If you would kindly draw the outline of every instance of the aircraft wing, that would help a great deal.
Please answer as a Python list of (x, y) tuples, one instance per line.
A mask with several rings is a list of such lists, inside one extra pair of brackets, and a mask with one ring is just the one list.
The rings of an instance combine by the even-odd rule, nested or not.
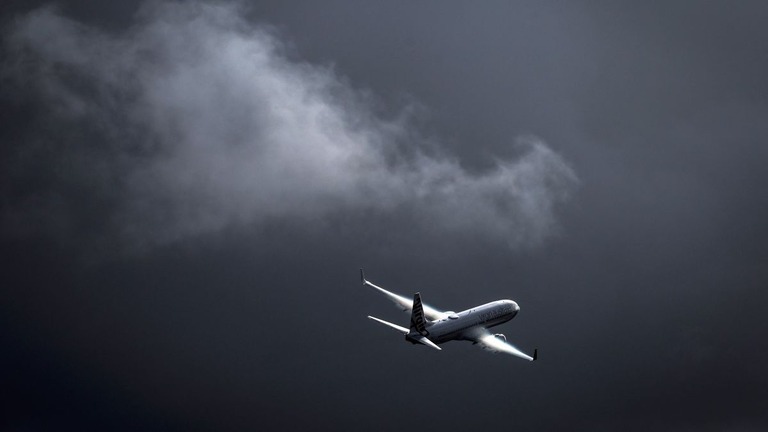
[[(396, 304), (401, 310), (409, 312), (412, 310), (413, 304), (413, 299), (409, 298), (390, 292), (366, 280), (362, 268), (361, 270), (361, 280), (363, 284), (371, 287), (377, 290), (383, 294)], [(424, 314), (426, 318), (432, 321), (438, 320), (446, 317), (449, 313), (438, 310), (426, 305), (422, 305)]]
[(483, 349), (494, 352), (499, 352), (509, 354), (531, 361), (537, 360), (537, 350), (534, 350), (534, 355), (532, 357), (526, 354), (504, 340), (491, 333), (486, 329), (479, 329), (468, 335), (468, 339), (472, 341)]

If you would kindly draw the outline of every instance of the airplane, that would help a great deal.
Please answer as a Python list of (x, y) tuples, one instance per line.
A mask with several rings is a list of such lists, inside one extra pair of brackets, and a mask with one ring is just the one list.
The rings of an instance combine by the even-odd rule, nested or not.
[(372, 316), (368, 318), (395, 329), (405, 335), (405, 339), (413, 344), (422, 344), (437, 350), (443, 350), (437, 345), (454, 340), (463, 340), (470, 341), (488, 351), (506, 353), (534, 362), (537, 358), (537, 349), (534, 349), (533, 356), (529, 356), (507, 342), (505, 336), (499, 333), (493, 334), (488, 329), (508, 321), (515, 317), (520, 309), (517, 303), (511, 300), (499, 300), (468, 309), (458, 313), (451, 311), (440, 311), (422, 303), (420, 293), (416, 291), (412, 301), (406, 297), (388, 291), (366, 280), (362, 267), (360, 273), (362, 284), (372, 287), (385, 295), (404, 311), (411, 311), (410, 329), (403, 327)]

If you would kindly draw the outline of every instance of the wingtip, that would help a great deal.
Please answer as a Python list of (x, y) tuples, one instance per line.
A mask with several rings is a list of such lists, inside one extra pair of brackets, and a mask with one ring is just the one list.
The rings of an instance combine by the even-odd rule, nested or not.
[(532, 361), (536, 361), (538, 356), (538, 350), (536, 349), (534, 349), (533, 357)]
[(365, 285), (367, 281), (365, 278), (363, 268), (360, 268), (360, 272), (361, 284)]

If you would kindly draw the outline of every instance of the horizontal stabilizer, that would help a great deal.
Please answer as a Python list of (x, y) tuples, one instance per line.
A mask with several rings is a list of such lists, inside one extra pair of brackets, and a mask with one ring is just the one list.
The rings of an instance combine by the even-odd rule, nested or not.
[(409, 340), (413, 340), (424, 345), (428, 346), (437, 350), (442, 350), (440, 347), (426, 337), (421, 335), (418, 335), (414, 336), (409, 336), (408, 338)]
[(402, 334), (406, 335), (409, 333), (409, 329), (406, 328), (380, 319), (372, 316), (368, 316), (369, 319), (371, 319), (388, 326), (392, 328), (401, 332)]

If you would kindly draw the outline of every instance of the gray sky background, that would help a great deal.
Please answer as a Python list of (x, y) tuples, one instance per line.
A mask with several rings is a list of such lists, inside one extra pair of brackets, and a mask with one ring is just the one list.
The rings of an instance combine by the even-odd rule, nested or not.
[[(0, 223), (4, 266), (0, 324), (2, 395), (9, 408), (1, 426), (11, 430), (281, 430), (333, 425), (335, 429), (516, 428), (524, 430), (764, 430), (768, 425), (768, 292), (768, 170), (768, 56), (767, 6), (760, 2), (486, 2), (479, 5), (460, 2), (319, 2), (167, 3), (62, 1), (55, 4), (12, 1), (2, 13)], [(437, 352), (405, 344), (398, 335), (365, 319), (370, 314), (401, 323), (408, 319), (377, 294), (359, 287), (359, 266), (373, 282), (406, 296), (420, 290), (427, 304), (454, 311), (503, 297), (519, 302), (522, 313), (498, 330), (524, 351), (540, 348), (540, 361), (529, 363), (456, 342)]]

